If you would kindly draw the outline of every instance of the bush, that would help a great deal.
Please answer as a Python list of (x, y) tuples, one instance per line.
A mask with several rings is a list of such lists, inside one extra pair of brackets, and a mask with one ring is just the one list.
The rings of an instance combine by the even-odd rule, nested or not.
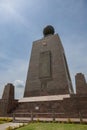
[(12, 122), (12, 119), (10, 118), (0, 118), (0, 121), (11, 122)]
[(17, 126), (13, 127), (10, 126), (5, 129), (7, 130), (16, 130), (16, 129), (21, 127)]
[(37, 121), (39, 124), (40, 121), (38, 117)]
[(72, 123), (71, 119), (69, 117), (67, 122), (69, 123)]
[(5, 129), (7, 130), (14, 130), (13, 127), (10, 126)]
[(0, 124), (2, 124), (8, 122), (12, 122), (12, 119), (10, 118), (0, 118)]

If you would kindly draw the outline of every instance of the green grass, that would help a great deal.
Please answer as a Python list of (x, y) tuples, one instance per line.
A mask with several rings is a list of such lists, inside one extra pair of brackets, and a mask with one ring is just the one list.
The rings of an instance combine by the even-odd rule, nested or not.
[(56, 123), (30, 123), (29, 125), (22, 127), (16, 130), (87, 130), (87, 125), (79, 124), (70, 124)]

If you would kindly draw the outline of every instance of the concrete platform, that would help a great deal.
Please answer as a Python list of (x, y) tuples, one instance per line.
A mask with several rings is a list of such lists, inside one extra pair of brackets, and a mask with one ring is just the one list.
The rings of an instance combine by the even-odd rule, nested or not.
[[(87, 118), (83, 118), (82, 120), (79, 118), (55, 118), (56, 123), (57, 122), (59, 122), (70, 123), (68, 122), (78, 123), (82, 122), (87, 124)], [(16, 117), (15, 120), (15, 122), (23, 122), (21, 123), (26, 122), (30, 122), (31, 120), (30, 116), (29, 118), (20, 117), (22, 118), (18, 117)], [(50, 121), (51, 122), (55, 119), (53, 118), (33, 118), (33, 121), (45, 121), (49, 122)]]
[(25, 97), (19, 100), (18, 102), (33, 102), (46, 101), (54, 101), (63, 100), (65, 98), (69, 98), (71, 96), (69, 94), (66, 94), (62, 95), (54, 95), (48, 96), (44, 96), (30, 97)]

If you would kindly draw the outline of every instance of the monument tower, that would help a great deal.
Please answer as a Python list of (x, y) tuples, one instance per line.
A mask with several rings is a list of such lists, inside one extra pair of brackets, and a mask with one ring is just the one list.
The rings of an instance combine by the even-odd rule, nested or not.
[(24, 97), (42, 96), (56, 95), (71, 94), (73, 93), (73, 90), (71, 80), (67, 63), (64, 50), (60, 39), (57, 33), (56, 35), (55, 32), (54, 28), (50, 25), (48, 25), (48, 26), (44, 28), (43, 33), (44, 37), (41, 39), (33, 42), (32, 50), (31, 55), (28, 72), (27, 75), (26, 85), (25, 88)]
[(4, 92), (2, 96), (2, 99), (0, 99), (0, 114), (1, 118), (4, 114), (4, 116), (8, 115), (12, 116), (13, 114), (18, 117), (32, 117), (31, 119), (32, 121), (34, 117), (35, 118), (39, 119), (38, 117), (46, 118), (50, 118), (54, 120), (54, 118), (68, 118), (66, 119), (73, 118), (77, 118), (82, 120), (82, 118), (87, 118), (87, 83), (83, 74), (81, 73), (76, 74), (75, 78), (76, 84), (76, 94), (74, 94), (70, 76), (68, 67), (64, 50), (60, 39), (57, 33), (56, 35), (55, 32), (54, 28), (50, 25), (46, 27), (45, 27), (43, 31), (44, 37), (41, 39), (33, 42), (32, 50), (30, 60), (25, 89), (24, 93), (24, 97), (18, 100), (14, 100), (14, 86), (10, 83), (5, 86)]

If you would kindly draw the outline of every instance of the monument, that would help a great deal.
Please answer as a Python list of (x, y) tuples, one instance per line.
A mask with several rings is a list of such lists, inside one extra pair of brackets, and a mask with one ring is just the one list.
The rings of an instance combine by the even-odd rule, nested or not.
[(33, 43), (33, 44), (30, 61), (27, 77), (26, 85), (24, 95), (24, 97), (40, 96), (53, 95), (67, 94), (71, 94), (73, 93), (73, 89), (70, 76), (68, 67), (66, 59), (64, 50), (60, 39), (58, 35), (59, 34), (54, 34), (55, 32), (54, 28), (50, 25), (46, 27), (45, 27), (43, 31), (44, 37), (41, 39), (34, 42)]
[(15, 109), (18, 103), (18, 100), (15, 100), (14, 93), (14, 88), (13, 84), (9, 83), (5, 86), (2, 97), (2, 99), (0, 99), (0, 116), (6, 116), (7, 115), (8, 117), (9, 113), (10, 113)]
[(76, 81), (75, 79), (76, 83), (76, 93), (79, 94), (87, 94), (87, 85), (85, 77), (82, 73), (77, 73), (77, 75), (75, 77)]
[(55, 34), (55, 32), (54, 28), (50, 25), (49, 25), (44, 28), (43, 32), (44, 36), (43, 38), (33, 42), (33, 43), (30, 60), (29, 65), (26, 82), (25, 88), (24, 95), (22, 99), (16, 100), (14, 98), (14, 86), (11, 84), (6, 84), (2, 98), (1, 100), (0, 98), (0, 116), (2, 116), (2, 112), (4, 116), (9, 115), (7, 116), (14, 114), (20, 117), (27, 117), (31, 116), (31, 113), (35, 114), (32, 116), (37, 117), (48, 117), (52, 118), (55, 114), (55, 118), (87, 118), (87, 83), (83, 74), (81, 73), (76, 74), (75, 78), (76, 86), (76, 94), (74, 93), (71, 80), (67, 62), (63, 46), (62, 45), (61, 41), (58, 34)]

